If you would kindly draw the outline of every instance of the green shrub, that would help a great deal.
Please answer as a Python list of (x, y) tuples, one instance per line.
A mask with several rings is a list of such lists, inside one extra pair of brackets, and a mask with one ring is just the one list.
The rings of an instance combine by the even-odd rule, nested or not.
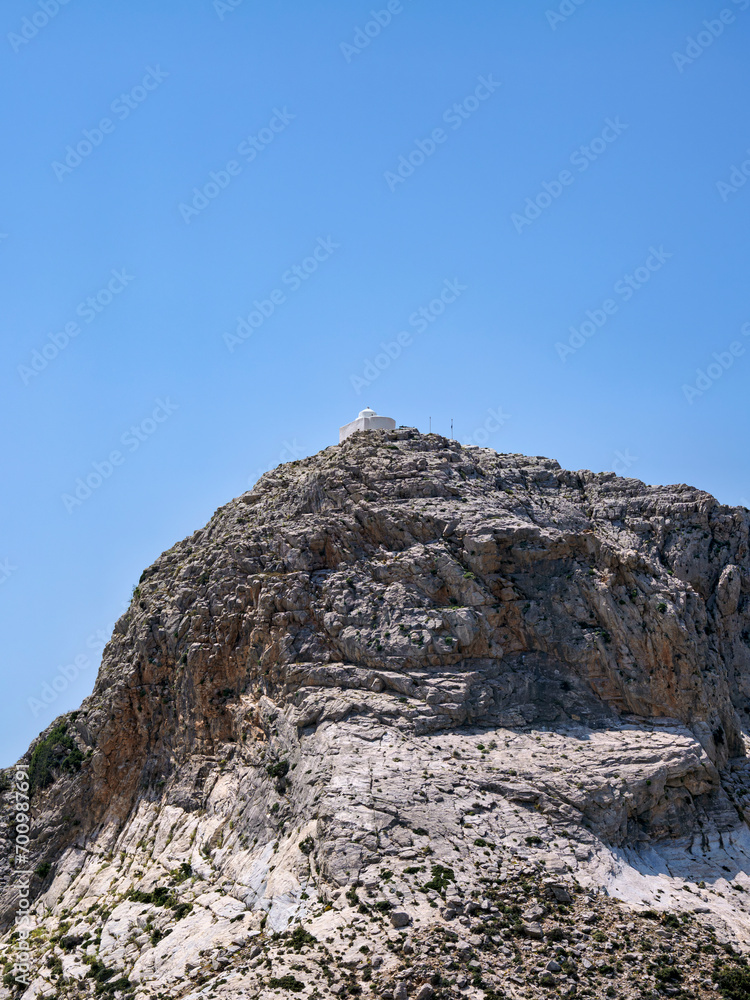
[(55, 770), (64, 770), (72, 773), (80, 770), (83, 755), (67, 732), (67, 721), (54, 728), (34, 749), (29, 766), (29, 782), (31, 791), (47, 787), (55, 781)]
[(193, 875), (191, 863), (184, 862), (180, 864), (179, 869), (173, 870), (171, 873), (173, 882), (177, 884), (181, 884)]
[(139, 889), (131, 889), (126, 898), (135, 903), (148, 903), (152, 906), (169, 906), (174, 914), (176, 920), (180, 920), (193, 909), (193, 903), (180, 903), (172, 891), (164, 885), (159, 885), (150, 892), (143, 892)]
[(120, 974), (118, 970), (107, 968), (98, 958), (91, 957), (86, 960), (90, 966), (89, 977), (94, 979), (96, 986), (96, 994), (108, 993), (110, 994), (130, 988), (132, 985), (128, 979)]
[(294, 950), (299, 952), (305, 946), (317, 943), (317, 939), (303, 928), (300, 924), (294, 930), (289, 936), (288, 940)]
[(132, 985), (125, 975), (118, 978), (111, 980), (106, 983), (97, 985), (96, 992), (100, 994), (104, 992), (111, 994), (129, 989)]
[(281, 977), (271, 977), (268, 981), (268, 986), (272, 989), (280, 988), (289, 990), (293, 992), (301, 992), (304, 988), (304, 983), (298, 980), (291, 974), (287, 974)]
[(147, 904), (158, 906), (169, 906), (173, 909), (178, 905), (176, 899), (169, 888), (164, 886), (159, 886), (150, 892), (145, 892), (138, 890), (132, 890), (128, 893), (126, 898), (132, 901)]
[(64, 951), (69, 952), (73, 950), (81, 944), (83, 943), (84, 939), (82, 936), (69, 935), (61, 938), (59, 942), (60, 946)]
[(424, 891), (434, 890), (443, 895), (450, 882), (455, 882), (455, 874), (453, 869), (439, 864), (432, 865), (431, 878), (423, 887)]
[(719, 968), (713, 975), (718, 989), (726, 1000), (750, 1000), (750, 970), (747, 966), (731, 967), (726, 965)]
[(45, 964), (51, 971), (54, 976), (58, 977), (62, 975), (63, 971), (61, 958), (51, 955), (47, 957)]
[(665, 963), (655, 967), (653, 971), (655, 977), (660, 984), (671, 984), (681, 982), (683, 978), (682, 974), (676, 966)]

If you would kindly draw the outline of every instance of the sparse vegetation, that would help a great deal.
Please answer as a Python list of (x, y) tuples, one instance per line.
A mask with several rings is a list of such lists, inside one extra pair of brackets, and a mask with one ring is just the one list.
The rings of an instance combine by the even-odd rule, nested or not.
[(56, 773), (60, 771), (72, 773), (79, 771), (84, 756), (68, 732), (68, 722), (63, 722), (52, 730), (44, 739), (39, 742), (32, 753), (29, 769), (29, 778), (30, 790), (43, 789), (52, 784), (55, 779)]

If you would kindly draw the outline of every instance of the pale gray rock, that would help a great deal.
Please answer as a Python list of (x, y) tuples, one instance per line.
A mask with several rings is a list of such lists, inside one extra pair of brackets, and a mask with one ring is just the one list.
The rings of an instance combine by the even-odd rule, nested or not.
[(728, 565), (722, 571), (717, 588), (717, 605), (722, 614), (726, 616), (735, 614), (738, 609), (742, 587), (742, 572), (738, 566)]
[(545, 882), (545, 887), (548, 893), (559, 903), (568, 904), (572, 903), (573, 897), (569, 889), (565, 886), (559, 883), (553, 882)]
[(535, 922), (523, 921), (523, 930), (527, 937), (540, 940), (544, 937), (543, 927), (538, 923)]

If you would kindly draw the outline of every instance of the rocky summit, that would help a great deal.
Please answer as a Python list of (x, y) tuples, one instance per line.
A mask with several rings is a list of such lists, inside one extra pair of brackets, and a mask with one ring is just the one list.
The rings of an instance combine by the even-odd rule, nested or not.
[(252, 998), (352, 996), (418, 1000), (543, 997), (750, 997), (749, 771), (746, 752), (750, 702), (750, 513), (688, 486), (655, 487), (609, 473), (569, 472), (550, 459), (503, 454), (404, 429), (358, 433), (310, 458), (278, 467), (145, 570), (105, 650), (93, 694), (35, 739), (20, 765), (4, 772), (1, 872), (4, 976), (0, 998)]

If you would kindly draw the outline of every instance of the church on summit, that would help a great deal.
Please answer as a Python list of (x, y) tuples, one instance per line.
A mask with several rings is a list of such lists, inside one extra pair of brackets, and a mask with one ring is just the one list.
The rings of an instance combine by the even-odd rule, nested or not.
[(355, 420), (341, 427), (339, 433), (339, 444), (352, 434), (358, 431), (375, 430), (390, 430), (395, 429), (396, 425), (393, 418), (378, 415), (371, 408), (367, 407), (361, 411)]

